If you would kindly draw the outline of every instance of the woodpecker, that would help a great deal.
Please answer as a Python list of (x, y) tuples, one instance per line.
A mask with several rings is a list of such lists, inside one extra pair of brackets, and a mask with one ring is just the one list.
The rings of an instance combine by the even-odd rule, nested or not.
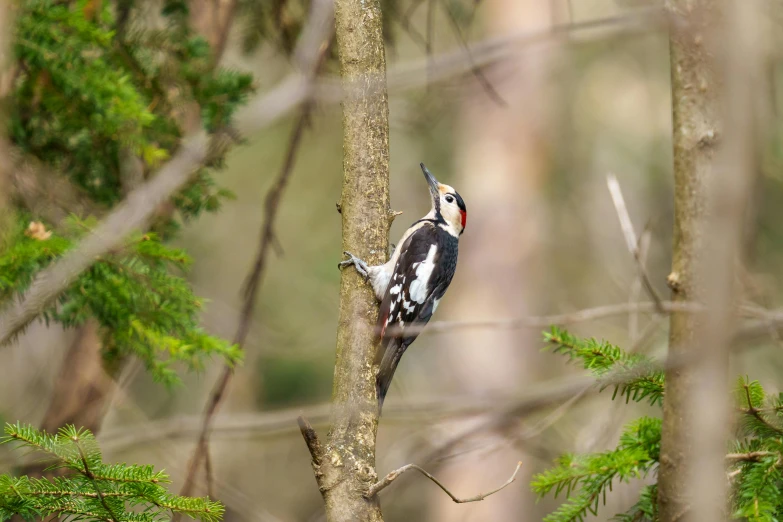
[(381, 303), (376, 332), (379, 342), (374, 363), (379, 366), (376, 380), (376, 387), (380, 410), (397, 366), (403, 354), (429, 321), (450, 284), (456, 270), (459, 239), (465, 228), (467, 216), (466, 206), (462, 198), (453, 187), (439, 183), (422, 162), (420, 166), (429, 187), (432, 203), (430, 212), (414, 223), (402, 236), (388, 262), (382, 265), (372, 266), (348, 252), (343, 253), (348, 258), (339, 264), (340, 269), (352, 265), (372, 286), (377, 298)]

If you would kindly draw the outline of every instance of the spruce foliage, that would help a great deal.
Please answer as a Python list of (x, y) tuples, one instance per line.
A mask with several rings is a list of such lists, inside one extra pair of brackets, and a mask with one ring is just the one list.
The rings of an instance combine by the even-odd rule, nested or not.
[(57, 477), (37, 479), (25, 476), (19, 477), (0, 475), (0, 521), (9, 520), (14, 514), (28, 519), (59, 516), (72, 520), (88, 520), (110, 522), (150, 522), (170, 519), (172, 513), (180, 513), (203, 522), (219, 522), (224, 510), (222, 504), (203, 498), (182, 497), (170, 494), (163, 485), (170, 482), (167, 475), (148, 466), (104, 463), (94, 436), (87, 430), (66, 426), (55, 435), (47, 434), (27, 425), (7, 423), (2, 443), (13, 443), (43, 455), (51, 468), (61, 470)]
[[(739, 426), (735, 439), (727, 449), (727, 473), (732, 486), (731, 518), (756, 522), (774, 522), (783, 519), (783, 459), (783, 394), (769, 398), (759, 382), (740, 378), (735, 389), (735, 399), (738, 408)], [(615, 482), (628, 482), (632, 479), (648, 479), (657, 475), (660, 450), (661, 422), (659, 418), (641, 417), (625, 427), (616, 448), (609, 451), (582, 455), (566, 454), (557, 459), (553, 467), (534, 477), (531, 486), (534, 492), (540, 496), (565, 494), (565, 502), (545, 518), (545, 522), (581, 522), (590, 514), (596, 515)], [(549, 348), (579, 362), (595, 375), (599, 382), (608, 374), (631, 375), (629, 379), (615, 386), (614, 398), (619, 395), (634, 401), (645, 401), (661, 407), (665, 390), (664, 373), (647, 358), (637, 354), (630, 354), (607, 342), (578, 338), (554, 326), (543, 338)], [(616, 515), (613, 519), (622, 522), (657, 522), (657, 486), (653, 483), (642, 487), (638, 501), (627, 512)]]
[(614, 386), (613, 400), (618, 394), (625, 397), (627, 402), (631, 400), (638, 402), (646, 400), (653, 405), (662, 405), (664, 393), (664, 374), (662, 370), (652, 368), (651, 359), (639, 354), (630, 354), (615, 346), (605, 341), (598, 341), (592, 338), (588, 339), (580, 339), (553, 325), (550, 331), (544, 333), (544, 340), (553, 352), (566, 355), (571, 360), (579, 360), (583, 366), (597, 377), (602, 377), (611, 370), (616, 371), (622, 370), (626, 373), (638, 375)]
[[(187, 27), (187, 3), (166, 0), (160, 13), (161, 30), (139, 20), (144, 3), (125, 1), (116, 13), (111, 3), (88, 0), (65, 2), (54, 0), (25, 0), (20, 6), (14, 50), (20, 66), (13, 96), (9, 136), (16, 146), (69, 176), (98, 203), (112, 206), (122, 198), (121, 151), (125, 149), (142, 160), (146, 176), (175, 152), (184, 133), (185, 112), (193, 107), (199, 108), (203, 125), (210, 133), (229, 126), (233, 116), (253, 89), (251, 75), (215, 68), (209, 44)], [(228, 192), (217, 187), (208, 169), (202, 169), (174, 201), (183, 218), (193, 217), (203, 210), (215, 210)], [(221, 164), (223, 157), (217, 156), (215, 165)]]
[[(18, 68), (8, 115), (8, 135), (17, 150), (70, 179), (98, 208), (109, 208), (121, 200), (125, 191), (122, 166), (131, 156), (140, 160), (143, 179), (155, 175), (154, 170), (177, 150), (184, 134), (187, 113), (200, 112), (202, 125), (210, 133), (229, 127), (234, 114), (252, 91), (252, 76), (216, 67), (208, 42), (188, 28), (188, 2), (165, 0), (156, 14), (145, 3), (128, 0), (115, 3), (90, 0), (25, 0), (19, 3), (13, 47)], [(106, 362), (131, 355), (140, 358), (156, 380), (169, 384), (178, 382), (172, 363), (179, 362), (198, 370), (206, 357), (217, 355), (233, 365), (240, 357), (238, 349), (202, 331), (197, 323), (203, 301), (194, 295), (184, 276), (191, 259), (186, 254), (161, 242), (177, 230), (177, 216), (182, 221), (219, 208), (222, 200), (232, 195), (217, 184), (212, 174), (224, 158), (217, 152), (212, 163), (194, 174), (189, 184), (171, 199), (175, 210), (145, 234), (139, 233), (114, 252), (102, 257), (57, 299), (56, 304), (42, 311), (39, 318), (73, 328), (92, 318), (100, 325)], [(92, 216), (73, 216), (64, 223), (41, 223), (22, 206), (16, 229), (3, 232), (3, 245), (0, 249), (0, 308), (12, 298), (22, 295), (38, 272), (73, 247), (75, 241), (96, 223)], [(46, 232), (30, 234), (27, 225)]]
[[(14, 161), (42, 166), (47, 175), (64, 179), (100, 213), (111, 209), (137, 184), (155, 175), (156, 168), (177, 152), (185, 135), (198, 123), (209, 133), (230, 135), (233, 116), (254, 89), (251, 75), (218, 68), (210, 45), (189, 27), (188, 1), (168, 0), (153, 4), (131, 0), (104, 2), (93, 0), (23, 0), (16, 3), (13, 45), (15, 78), (7, 105), (5, 132), (15, 151)], [(178, 382), (177, 365), (198, 371), (211, 356), (233, 366), (242, 358), (239, 348), (206, 333), (198, 323), (204, 301), (195, 295), (185, 276), (192, 259), (184, 252), (163, 242), (178, 230), (178, 222), (219, 209), (222, 201), (232, 195), (212, 177), (224, 162), (225, 149), (211, 151), (209, 164), (192, 175), (190, 182), (169, 202), (173, 212), (164, 211), (150, 230), (139, 231), (114, 250), (100, 257), (48, 307), (40, 311), (39, 319), (75, 328), (90, 320), (99, 325), (104, 366), (108, 371), (128, 357), (137, 357), (157, 381), (170, 385)], [(54, 516), (111, 522), (164, 520), (179, 512), (207, 522), (221, 519), (223, 506), (209, 500), (173, 496), (162, 486), (169, 477), (146, 466), (104, 464), (94, 438), (90, 432), (68, 425), (53, 436), (19, 424), (6, 426), (6, 440), (43, 454), (60, 473), (51, 478), (0, 476), (0, 521), (17, 514), (26, 518)], [(73, 215), (61, 222), (46, 222), (20, 198), (10, 228), (0, 231), (0, 311), (25, 293), (39, 272), (70, 251), (94, 227), (99, 216)], [(134, 165), (131, 180), (127, 166)]]
[[(130, 237), (121, 248), (99, 260), (80, 276), (58, 299), (56, 303), (43, 312), (43, 318), (70, 327), (79, 326), (92, 317), (100, 325), (106, 360), (132, 355), (138, 357), (156, 379), (167, 384), (178, 383), (178, 376), (172, 368), (173, 363), (180, 362), (195, 370), (201, 369), (204, 358), (217, 355), (232, 365), (241, 359), (241, 353), (238, 348), (221, 339), (208, 335), (199, 327), (198, 317), (203, 301), (196, 297), (183, 275), (191, 261), (184, 251), (165, 246), (153, 232)], [(72, 218), (69, 223), (70, 235), (55, 233), (44, 239), (31, 238), (23, 222), (19, 222), (10, 248), (0, 253), (0, 300), (23, 294), (35, 273), (68, 251), (77, 237), (89, 230), (91, 223)]]

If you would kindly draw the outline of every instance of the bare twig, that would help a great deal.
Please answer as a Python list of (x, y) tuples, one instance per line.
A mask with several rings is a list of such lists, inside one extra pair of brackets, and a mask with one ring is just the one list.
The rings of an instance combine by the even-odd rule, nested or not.
[(296, 418), (301, 432), (311, 455), (313, 466), (319, 466), (323, 457), (323, 450), (316, 432), (312, 426), (304, 416), (300, 415)]
[(427, 72), (426, 77), (428, 90), (432, 81), (431, 77), (433, 65), (434, 28), (434, 24), (436, 0), (428, 0), (427, 3), (426, 26), (425, 51), (427, 62)]
[[(594, 307), (568, 313), (507, 319), (494, 319), (467, 321), (437, 321), (420, 328), (410, 325), (406, 327), (406, 331), (425, 331), (429, 333), (447, 333), (459, 329), (488, 328), (503, 328), (507, 329), (526, 328), (544, 328), (554, 325), (563, 325), (589, 321), (624, 315), (631, 313), (657, 313), (657, 305), (653, 302), (644, 302), (632, 303), (625, 302)], [(704, 309), (697, 303), (676, 303), (664, 300), (661, 304), (664, 315), (675, 312), (696, 313)], [(783, 324), (783, 311), (781, 311), (780, 318), (781, 324)]]
[(611, 195), (621, 226), (628, 250), (632, 254), (638, 269), (641, 280), (646, 290), (655, 303), (657, 312), (663, 314), (665, 311), (662, 305), (662, 299), (652, 284), (641, 256), (638, 242), (634, 230), (622, 193), (619, 183), (614, 174), (607, 174), (607, 185)]
[(607, 185), (617, 213), (626, 243), (628, 250), (633, 253), (637, 251), (637, 241), (635, 233), (621, 190), (619, 183), (615, 175), (611, 173), (607, 175)]
[(409, 464), (391, 472), (382, 479), (370, 487), (365, 495), (367, 498), (371, 498), (394, 482), (400, 475), (410, 470), (416, 470), (432, 481), (452, 499), (456, 503), (467, 503), (480, 501), (502, 490), (514, 482), (523, 462), (519, 462), (511, 477), (501, 486), (488, 492), (479, 494), (468, 498), (460, 498), (456, 496), (445, 487), (439, 480), (422, 468), (414, 464)]
[(501, 106), (508, 106), (508, 104), (497, 91), (489, 80), (484, 74), (482, 70), (475, 64), (471, 50), (464, 36), (457, 20), (450, 8), (448, 3), (444, 0), (440, 0), (442, 6), (453, 29), (453, 31), (464, 51), (471, 68), (471, 72), (483, 88), (487, 95), (491, 99), (497, 104)]
[[(190, 174), (202, 164), (207, 155), (210, 141), (204, 133), (199, 133), (185, 140), (180, 152), (160, 170), (156, 176), (135, 191), (72, 251), (50, 267), (40, 272), (22, 300), (1, 312), (0, 319), (0, 345), (6, 344), (37, 316), (58, 295), (101, 255), (115, 247), (133, 230), (141, 228), (157, 208), (190, 179)], [(651, 16), (658, 14), (658, 10), (640, 9), (631, 14), (575, 24), (557, 25), (545, 31), (525, 32), (498, 39), (484, 41), (473, 46), (473, 63), (466, 63), (464, 51), (448, 53), (433, 61), (432, 80), (441, 80), (502, 59), (522, 46), (546, 41), (560, 35), (600, 29), (626, 29), (640, 26), (649, 27)], [(347, 90), (368, 88), (366, 84), (348, 82), (342, 87), (333, 82), (321, 82), (317, 88), (307, 81), (306, 75), (298, 72), (289, 76), (238, 114), (236, 127), (243, 134), (250, 134), (277, 120), (312, 95), (321, 100), (340, 101)], [(429, 69), (429, 58), (424, 63), (408, 62), (389, 71), (388, 84), (390, 88), (415, 88), (428, 80), (420, 71)], [(386, 79), (379, 79), (377, 83), (386, 85)]]
[[(664, 360), (654, 360), (647, 366), (636, 368), (618, 368), (600, 377), (589, 375), (572, 376), (545, 382), (511, 402), (493, 411), (489, 410), (490, 416), (486, 422), (474, 426), (452, 437), (434, 449), (429, 451), (423, 462), (440, 461), (453, 452), (453, 448), (479, 434), (494, 431), (504, 431), (515, 420), (550, 406), (572, 400), (591, 390), (603, 390), (629, 381), (643, 374), (647, 374), (654, 371), (682, 368), (700, 361), (699, 354), (684, 352), (668, 355)], [(766, 422), (757, 410), (750, 409), (744, 412), (754, 415), (762, 422)], [(733, 349), (738, 350), (744, 347), (736, 344)], [(780, 429), (770, 425), (770, 429)]]
[[(259, 239), (259, 246), (254, 263), (243, 285), (243, 303), (238, 326), (232, 343), (242, 348), (244, 346), (250, 327), (269, 252), (275, 245), (275, 223), (282, 197), (291, 175), (302, 136), (310, 116), (314, 102), (310, 100), (301, 107), (299, 116), (292, 132), (283, 166), (275, 182), (267, 193), (264, 206), (264, 219)], [(233, 367), (226, 365), (223, 370), (210, 395), (204, 414), (202, 429), (196, 449), (192, 455), (184, 483), (180, 495), (185, 496), (191, 495), (196, 473), (202, 459), (206, 460), (205, 467), (207, 471), (208, 489), (212, 490), (211, 467), (208, 446), (211, 426), (233, 376)], [(316, 48), (316, 54), (303, 50), (299, 52), (303, 65), (311, 65), (312, 69), (310, 75), (312, 82), (323, 63), (327, 54), (329, 35), (320, 35), (321, 41), (317, 40), (318, 35), (312, 35), (312, 30), (303, 35), (303, 41)], [(331, 18), (331, 9), (320, 16)], [(309, 64), (313, 58), (315, 63)]]
[(768, 456), (775, 455), (775, 453), (767, 451), (752, 451), (754, 452), (740, 453), (730, 453), (726, 455), (726, 460), (733, 462), (741, 462), (745, 461), (750, 462), (757, 462), (762, 458)]
[[(639, 263), (646, 267), (647, 256), (649, 248), (651, 236), (650, 230), (646, 227), (642, 233), (639, 240)], [(633, 343), (636, 343), (639, 338), (639, 312), (633, 312), (629, 314), (628, 325), (629, 336)], [(642, 277), (636, 277), (632, 285), (629, 294), (629, 303), (635, 303), (639, 301), (643, 285)]]
[[(232, 343), (243, 347), (250, 328), (251, 320), (270, 248), (273, 244), (275, 218), (281, 197), (291, 172), (295, 155), (309, 110), (303, 110), (292, 134), (285, 163), (275, 184), (267, 194), (265, 209), (265, 218), (255, 262), (245, 282), (243, 291), (244, 299), (238, 327)], [(229, 385), (233, 377), (233, 367), (226, 365), (212, 390), (205, 409), (202, 429), (197, 446), (191, 459), (180, 495), (187, 496), (191, 495), (196, 473), (202, 460), (206, 460), (205, 465), (208, 489), (212, 489), (208, 445), (210, 432), (214, 418), (224, 398)]]
[[(522, 31), (499, 37), (485, 39), (471, 45), (472, 58), (468, 59), (463, 49), (432, 55), (429, 51), (424, 58), (400, 63), (390, 67), (386, 78), (372, 77), (371, 84), (350, 81), (344, 82), (334, 79), (321, 79), (316, 88), (315, 97), (324, 102), (338, 102), (346, 98), (368, 93), (366, 89), (375, 90), (385, 87), (392, 93), (421, 87), (469, 73), (475, 68), (481, 68), (502, 62), (533, 46), (559, 41), (563, 36), (583, 38), (587, 41), (600, 40), (627, 33), (635, 34), (643, 30), (655, 29), (665, 25), (659, 8), (639, 8), (619, 16), (595, 19), (571, 24), (555, 24), (544, 30)], [(281, 89), (280, 97), (292, 96), (298, 88), (292, 79), (287, 92)], [(274, 106), (271, 102), (265, 104), (264, 113), (273, 110)]]
[(415, 11), (421, 4), (425, 0), (413, 0), (403, 14), (402, 19), (405, 25), (409, 25), (411, 17)]

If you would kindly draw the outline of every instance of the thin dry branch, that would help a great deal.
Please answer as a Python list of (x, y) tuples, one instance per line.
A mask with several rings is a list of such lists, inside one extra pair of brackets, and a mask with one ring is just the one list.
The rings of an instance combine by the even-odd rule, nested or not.
[(613, 201), (628, 249), (635, 261), (642, 282), (647, 292), (654, 301), (658, 313), (665, 313), (662, 303), (662, 299), (654, 287), (651, 282), (641, 255), (638, 241), (622, 193), (618, 180), (614, 174), (607, 174), (607, 185)]
[[(568, 313), (505, 319), (496, 319), (461, 321), (440, 321), (432, 322), (424, 327), (406, 326), (406, 332), (417, 331), (431, 333), (446, 333), (461, 329), (486, 328), (512, 329), (523, 328), (546, 328), (552, 325), (565, 325), (625, 315), (632, 313), (658, 313), (658, 308), (654, 302), (638, 302), (634, 303), (625, 302), (588, 308)], [(697, 303), (677, 303), (669, 301), (664, 301), (660, 304), (664, 314), (676, 312), (691, 313), (696, 313), (704, 309)], [(783, 310), (778, 320), (783, 324)]]
[[(282, 197), (290, 179), (305, 128), (309, 121), (314, 102), (311, 98), (301, 107), (299, 116), (292, 131), (283, 165), (277, 178), (266, 194), (264, 208), (264, 218), (260, 233), (258, 250), (252, 267), (243, 285), (243, 304), (236, 333), (232, 343), (243, 348), (250, 329), (259, 291), (267, 263), (269, 253), (275, 246), (275, 224)], [(229, 385), (233, 377), (233, 367), (226, 365), (223, 370), (210, 395), (205, 409), (202, 427), (197, 446), (191, 458), (183, 487), (180, 492), (180, 496), (191, 496), (195, 481), (195, 477), (201, 461), (205, 459), (205, 467), (207, 478), (207, 489), (212, 491), (212, 478), (210, 456), (208, 447), (210, 431), (216, 414), (225, 396)], [(327, 53), (331, 31), (326, 28), (332, 16), (331, 2), (316, 2), (310, 25), (303, 35), (297, 51), (303, 67), (310, 67), (309, 78), (312, 84), (325, 60)]]
[[(454, 448), (477, 435), (488, 432), (503, 432), (518, 419), (547, 407), (575, 400), (587, 392), (611, 388), (650, 372), (662, 370), (670, 371), (691, 366), (701, 361), (698, 353), (683, 352), (669, 355), (663, 360), (652, 360), (650, 364), (643, 367), (630, 369), (620, 368), (612, 371), (600, 377), (588, 374), (555, 379), (542, 383), (523, 395), (499, 408), (486, 411), (489, 415), (487, 420), (453, 436), (433, 450), (429, 450), (424, 462), (428, 463), (441, 460), (453, 452)], [(733, 344), (733, 350), (738, 351), (746, 347), (740, 344)], [(745, 410), (752, 415), (753, 411)]]
[[(639, 239), (639, 263), (646, 267), (647, 256), (651, 238), (651, 232), (646, 226)], [(628, 326), (629, 338), (635, 343), (641, 338), (639, 334), (639, 313), (633, 312), (628, 316)], [(631, 286), (629, 294), (629, 303), (635, 303), (639, 301), (641, 292), (643, 288), (643, 283), (642, 278), (637, 275)]]
[(368, 498), (372, 498), (379, 492), (389, 486), (402, 474), (410, 470), (416, 470), (432, 481), (452, 499), (456, 503), (467, 503), (480, 501), (502, 490), (514, 482), (522, 464), (520, 460), (510, 478), (503, 484), (499, 487), (488, 492), (462, 499), (456, 496), (445, 487), (439, 480), (422, 468), (414, 464), (409, 464), (391, 472), (382, 479), (371, 486), (365, 495)]
[(469, 64), (471, 72), (482, 87), (490, 99), (497, 104), (504, 107), (508, 106), (508, 104), (497, 91), (490, 81), (479, 67), (475, 64), (471, 49), (463, 34), (458, 21), (452, 12), (448, 3), (446, 0), (440, 0), (441, 5), (446, 14), (455, 35), (460, 44), (464, 50)]
[(323, 455), (323, 449), (317, 434), (315, 430), (309, 422), (302, 414), (297, 417), (297, 422), (303, 437), (311, 455), (313, 467), (320, 466)]
[[(499, 37), (490, 38), (471, 44), (471, 58), (467, 57), (462, 48), (432, 56), (429, 51), (424, 58), (402, 62), (390, 67), (385, 78), (370, 75), (371, 83), (351, 81), (342, 82), (336, 79), (322, 79), (316, 87), (314, 96), (323, 102), (340, 102), (346, 97), (354, 97), (386, 87), (391, 92), (398, 92), (422, 87), (471, 73), (474, 68), (482, 68), (508, 60), (532, 47), (560, 41), (564, 37), (589, 41), (603, 40), (625, 34), (636, 34), (644, 30), (666, 27), (660, 8), (638, 8), (618, 16), (595, 19), (583, 22), (563, 24), (555, 24), (544, 30), (522, 31)], [(297, 89), (293, 82), (288, 89)], [(429, 4), (434, 5), (435, 0)]]
[[(250, 328), (251, 321), (269, 252), (273, 245), (274, 225), (281, 198), (291, 173), (295, 156), (301, 140), (301, 135), (309, 113), (309, 108), (303, 110), (294, 128), (289, 144), (285, 162), (275, 183), (267, 194), (265, 208), (265, 217), (256, 258), (244, 285), (243, 294), (244, 298), (238, 326), (232, 343), (243, 348)], [(211, 468), (208, 449), (209, 435), (215, 416), (223, 400), (234, 373), (233, 368), (226, 364), (208, 399), (204, 414), (202, 428), (196, 449), (191, 457), (184, 484), (180, 492), (180, 496), (190, 496), (195, 482), (195, 477), (202, 460), (206, 460), (205, 467), (208, 471)], [(208, 473), (207, 487), (211, 489), (211, 481)]]

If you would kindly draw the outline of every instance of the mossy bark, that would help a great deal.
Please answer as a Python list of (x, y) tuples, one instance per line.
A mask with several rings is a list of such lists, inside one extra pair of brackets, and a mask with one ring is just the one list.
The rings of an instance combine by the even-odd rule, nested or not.
[[(718, 84), (720, 80), (714, 66), (707, 39), (712, 33), (711, 24), (718, 20), (716, 3), (711, 0), (670, 0), (665, 4), (671, 19), (670, 56), (673, 121), (674, 190), (674, 221), (672, 270), (668, 280), (674, 302), (694, 301), (699, 283), (698, 254), (703, 248), (703, 220), (707, 206), (707, 185), (718, 135)], [(694, 385), (694, 368), (690, 365), (676, 365), (666, 371), (666, 393), (664, 405), (658, 491), (659, 514), (661, 522), (671, 522), (683, 518), (689, 507), (687, 496), (687, 470), (689, 454), (690, 425), (688, 400)], [(672, 313), (670, 321), (669, 356), (682, 357), (694, 348), (702, 317), (696, 314)]]
[[(389, 204), (389, 148), (388, 103), (385, 85), (385, 57), (380, 0), (335, 0), (336, 35), (342, 77), (345, 84), (361, 85), (343, 101), (344, 173), (340, 209), (342, 216), (343, 250), (350, 251), (373, 265), (385, 262), (388, 255), (388, 234), (392, 216)], [(374, 327), (379, 307), (371, 288), (354, 270), (344, 270), (341, 277), (340, 304), (333, 392), (333, 410), (327, 444), (322, 448), (310, 443), (316, 477), (325, 501), (327, 518), (330, 522), (381, 521), (382, 516), (378, 499), (368, 499), (363, 495), (377, 479), (375, 468), (375, 447), (378, 418), (374, 367)]]

